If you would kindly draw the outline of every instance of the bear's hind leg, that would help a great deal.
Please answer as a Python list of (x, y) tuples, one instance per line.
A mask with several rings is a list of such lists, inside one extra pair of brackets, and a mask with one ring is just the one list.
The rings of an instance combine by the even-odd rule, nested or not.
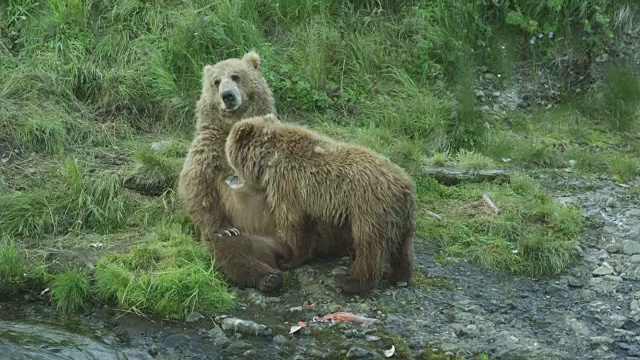
[(276, 292), (281, 288), (284, 281), (284, 275), (280, 270), (273, 267), (260, 259), (254, 252), (257, 247), (253, 242), (260, 241), (259, 237), (246, 236), (237, 232), (226, 230), (217, 233), (204, 241), (205, 244), (215, 261), (216, 268), (238, 287), (243, 288), (249, 287), (256, 288), (260, 291), (266, 293)]
[(305, 223), (303, 218), (287, 219), (286, 222), (281, 222), (278, 227), (279, 231), (279, 235), (283, 242), (288, 245), (289, 251), (289, 259), (278, 261), (278, 267), (283, 270), (290, 270), (298, 267), (302, 265), (311, 258), (314, 251), (314, 245), (311, 239), (304, 238), (304, 227)]
[(414, 253), (413, 240), (411, 236), (408, 236), (400, 245), (396, 252), (392, 253), (390, 260), (391, 270), (390, 283), (395, 284), (400, 282), (404, 282), (408, 283), (413, 275), (414, 271)]
[(369, 292), (378, 284), (384, 273), (384, 266), (388, 260), (388, 243), (389, 239), (377, 234), (384, 233), (384, 231), (379, 231), (379, 225), (370, 222), (364, 223), (359, 223), (354, 220), (353, 234), (356, 256), (351, 268), (351, 274), (344, 276), (338, 276), (336, 279), (337, 286), (345, 293), (350, 294), (364, 294)]

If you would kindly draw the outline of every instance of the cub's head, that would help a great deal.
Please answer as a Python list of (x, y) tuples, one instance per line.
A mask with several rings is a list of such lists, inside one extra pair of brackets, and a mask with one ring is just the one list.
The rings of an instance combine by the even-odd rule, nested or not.
[(202, 96), (206, 101), (209, 108), (214, 111), (218, 111), (222, 117), (238, 120), (244, 117), (255, 115), (252, 113), (270, 113), (274, 102), (272, 93), (266, 81), (260, 71), (260, 58), (256, 52), (250, 51), (241, 58), (230, 58), (219, 62), (213, 65), (205, 65), (203, 73), (202, 88)]
[(253, 182), (259, 182), (265, 168), (274, 158), (276, 144), (274, 140), (274, 135), (277, 130), (276, 125), (280, 123), (277, 117), (273, 114), (267, 114), (269, 115), (252, 117), (244, 119), (236, 123), (232, 126), (227, 138), (225, 147), (225, 151), (228, 163), (242, 177)]

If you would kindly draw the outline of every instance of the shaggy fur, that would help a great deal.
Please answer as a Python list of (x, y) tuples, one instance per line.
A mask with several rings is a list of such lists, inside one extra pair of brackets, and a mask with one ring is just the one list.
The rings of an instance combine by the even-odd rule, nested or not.
[[(247, 187), (233, 188), (225, 181), (235, 173), (227, 164), (224, 152), (225, 141), (232, 125), (243, 118), (275, 112), (274, 100), (270, 88), (259, 71), (260, 57), (254, 52), (247, 52), (242, 59), (228, 59), (204, 67), (201, 96), (196, 105), (197, 123), (194, 137), (179, 178), (177, 191), (179, 199), (194, 224), (200, 233), (201, 239), (214, 256), (216, 265), (232, 282), (242, 287), (255, 287), (265, 292), (277, 290), (282, 283), (283, 274), (275, 265), (279, 258), (286, 257), (285, 249), (279, 241), (272, 238), (274, 226), (267, 212), (264, 196)], [(242, 233), (223, 231), (232, 227), (238, 228)]]
[(309, 217), (350, 229), (356, 254), (350, 275), (338, 279), (338, 286), (347, 293), (364, 293), (376, 286), (384, 274), (384, 264), (391, 264), (391, 278), (392, 282), (409, 281), (413, 273), (413, 237), (415, 230), (415, 188), (411, 180), (402, 169), (385, 158), (364, 147), (333, 140), (302, 127), (279, 122), (274, 114), (241, 120), (233, 126), (226, 141), (225, 151), (229, 163), (250, 186), (264, 191), (281, 238), (291, 247), (293, 264), (301, 263), (313, 256), (315, 243), (303, 237), (305, 220)]

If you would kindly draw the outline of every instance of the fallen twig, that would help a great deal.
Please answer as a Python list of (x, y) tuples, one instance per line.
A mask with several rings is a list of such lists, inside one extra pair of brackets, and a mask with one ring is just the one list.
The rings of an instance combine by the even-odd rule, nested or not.
[(439, 220), (443, 221), (444, 219), (442, 216), (429, 210), (422, 208), (421, 207), (420, 211), (433, 217)]
[(488, 195), (488, 194), (485, 193), (481, 196), (491, 209), (493, 209), (497, 216), (498, 214), (499, 216), (500, 211)]
[(488, 169), (485, 170), (481, 169), (464, 169), (445, 167), (435, 167), (424, 166), (424, 174), (433, 178), (440, 183), (446, 185), (456, 185), (463, 181), (470, 182), (477, 182), (492, 181), (505, 182), (510, 178), (508, 177), (509, 173), (505, 170), (497, 169), (492, 170)]

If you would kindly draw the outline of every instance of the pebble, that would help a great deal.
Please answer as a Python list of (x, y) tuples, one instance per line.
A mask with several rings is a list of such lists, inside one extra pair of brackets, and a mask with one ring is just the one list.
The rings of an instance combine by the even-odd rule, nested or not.
[(605, 250), (611, 254), (618, 253), (622, 250), (622, 245), (618, 243), (611, 243), (606, 246)]
[(193, 312), (188, 315), (187, 316), (185, 320), (187, 323), (191, 323), (196, 322), (200, 320), (205, 318), (203, 315), (197, 312)]
[(275, 342), (277, 344), (281, 345), (287, 342), (287, 338), (282, 335), (276, 335), (275, 337), (274, 335), (273, 342)]
[(640, 309), (640, 303), (637, 299), (633, 299), (635, 300), (632, 300), (630, 306), (630, 310), (633, 312), (638, 312)]
[(625, 215), (628, 217), (640, 217), (640, 209), (631, 209), (627, 211), (626, 211)]
[(640, 254), (640, 243), (636, 241), (626, 240), (628, 241), (624, 241), (623, 246), (623, 250), (624, 254), (629, 255), (631, 255)]
[(604, 266), (601, 266), (594, 270), (592, 274), (595, 276), (598, 276), (611, 275), (614, 273), (612, 269), (608, 267)]
[(591, 337), (590, 340), (592, 345), (606, 345), (613, 344), (614, 340), (608, 337), (602, 336), (593, 336), (595, 337)]
[(351, 348), (350, 348), (346, 355), (347, 358), (364, 359), (382, 359), (383, 357), (382, 355), (370, 350), (365, 349), (357, 347), (353, 347)]

